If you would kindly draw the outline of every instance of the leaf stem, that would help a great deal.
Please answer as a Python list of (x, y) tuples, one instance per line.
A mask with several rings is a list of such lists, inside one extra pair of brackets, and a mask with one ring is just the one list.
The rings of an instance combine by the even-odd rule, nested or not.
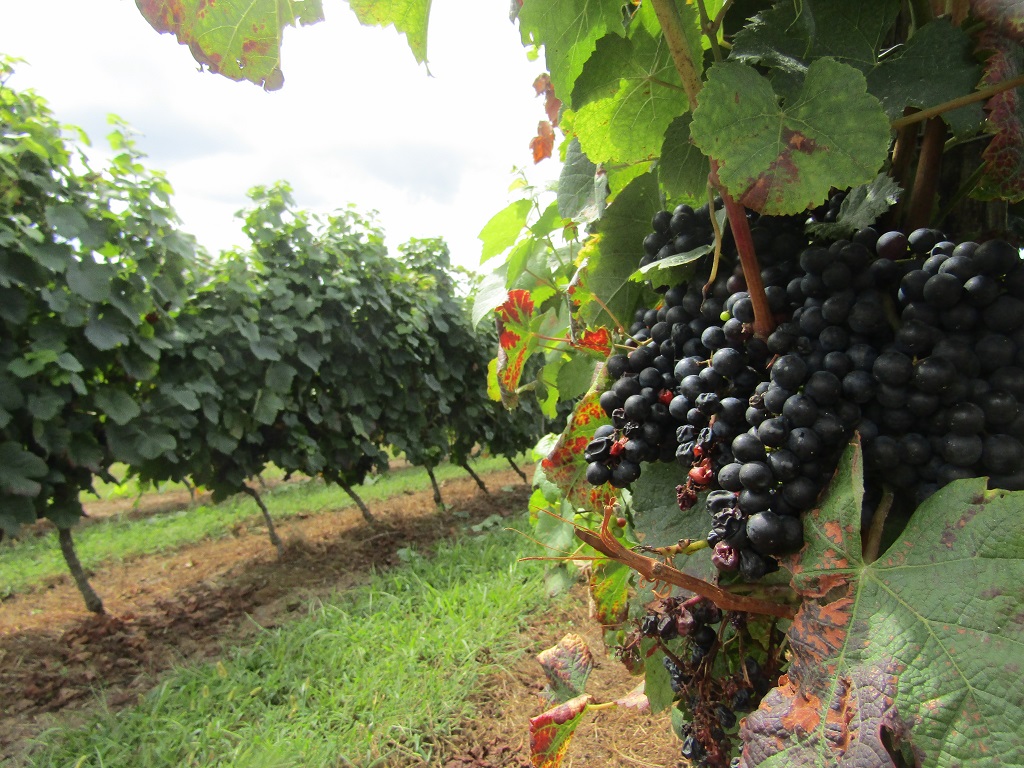
[(971, 93), (929, 108), (900, 117), (891, 123), (891, 129), (898, 130), (909, 125), (923, 121), (944, 113), (987, 99), (1004, 91), (1024, 86), (1024, 75), (1020, 75)]
[(712, 22), (708, 15), (705, 4), (703, 0), (697, 0), (697, 4), (701, 22), (701, 30), (709, 42), (715, 61), (721, 61), (723, 58), (722, 53), (717, 40), (717, 36), (712, 29)]

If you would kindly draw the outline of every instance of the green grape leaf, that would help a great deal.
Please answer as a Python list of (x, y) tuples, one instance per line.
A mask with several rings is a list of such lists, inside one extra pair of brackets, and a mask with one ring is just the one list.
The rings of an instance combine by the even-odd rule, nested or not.
[(493, 257), (498, 255), (516, 243), (520, 234), (526, 225), (528, 215), (532, 208), (532, 201), (525, 198), (513, 202), (490, 218), (477, 237), (483, 242), (481, 264)]
[(55, 418), (65, 404), (65, 400), (59, 392), (51, 390), (30, 394), (27, 399), (27, 406), (34, 419), (40, 422), (47, 422)]
[(693, 139), (702, 151), (719, 161), (719, 180), (743, 205), (768, 214), (795, 214), (822, 202), (832, 187), (854, 186), (874, 179), (886, 157), (890, 140), (889, 122), (877, 99), (867, 93), (864, 77), (856, 69), (829, 59), (818, 59), (809, 66), (800, 92), (789, 102), (782, 106), (769, 81), (748, 65), (730, 62), (713, 65), (706, 87), (701, 92), (691, 128)]
[(548, 680), (548, 684), (543, 694), (551, 703), (560, 704), (583, 694), (587, 680), (594, 665), (594, 658), (585, 640), (576, 633), (568, 633), (556, 645), (543, 651), (537, 655), (537, 660), (541, 665)]
[(586, 482), (586, 464), (583, 453), (598, 426), (609, 423), (609, 419), (599, 404), (600, 393), (593, 389), (578, 403), (565, 428), (550, 453), (540, 463), (547, 479), (560, 488), (564, 497), (574, 510), (588, 510), (603, 514), (605, 506), (614, 502), (616, 495), (613, 489), (607, 485), (596, 487)]
[(544, 46), (547, 67), (556, 97), (568, 105), (573, 86), (596, 47), (596, 42), (608, 32), (623, 34), (621, 3), (617, 0), (566, 0), (558, 2), (543, 0), (524, 0), (518, 16), (523, 43), (528, 46)]
[(291, 391), (293, 381), (298, 372), (294, 367), (286, 363), (276, 362), (267, 367), (265, 375), (265, 384), (272, 390), (281, 394), (286, 394)]
[[(648, 547), (666, 547), (675, 545), (684, 540), (699, 541), (706, 539), (711, 527), (711, 520), (706, 510), (706, 493), (700, 495), (697, 504), (685, 511), (680, 510), (676, 496), (676, 487), (686, 481), (686, 472), (675, 463), (657, 463), (644, 467), (640, 478), (632, 484), (633, 531), (639, 543)], [(718, 572), (711, 561), (711, 549), (703, 549), (691, 555), (676, 557), (676, 565), (692, 575), (712, 581), (717, 578)]]
[(900, 8), (899, 0), (868, 0), (852, 3), (847, 0), (781, 0), (770, 9), (758, 14), (736, 34), (729, 60), (747, 63), (757, 63), (788, 72), (803, 73), (811, 61), (823, 57), (830, 57), (865, 72), (876, 65), (886, 35), (895, 21)]
[(201, 404), (197, 395), (193, 390), (182, 387), (172, 387), (168, 393), (168, 395), (185, 409), (191, 411), (196, 411), (201, 408)]
[[(987, 104), (989, 130), (994, 134), (983, 153), (984, 168), (983, 175), (971, 196), (984, 200), (1004, 199), (1013, 202), (1024, 200), (1024, 95), (1019, 88), (1005, 91), (990, 98)], [(1019, 42), (991, 31), (986, 31), (981, 37), (980, 45), (992, 53), (987, 62), (984, 82), (987, 86), (1024, 74), (1024, 50)]]
[(31, 497), (38, 495), (43, 488), (37, 480), (45, 476), (47, 472), (46, 462), (38, 456), (26, 450), (17, 442), (7, 441), (0, 444), (0, 488), (8, 495)]
[(654, 638), (644, 638), (641, 643), (641, 655), (644, 660), (645, 683), (644, 690), (650, 705), (651, 712), (655, 714), (665, 710), (672, 706), (675, 695), (671, 687), (671, 676), (665, 665), (666, 655)]
[(36, 514), (32, 499), (22, 496), (5, 495), (0, 495), (0, 528), (7, 536), (14, 537), (19, 536), (23, 525), (30, 525), (36, 522)]
[(634, 163), (656, 159), (660, 153), (667, 128), (676, 117), (688, 109), (688, 102), (663, 35), (654, 38), (644, 30), (639, 30), (628, 40), (615, 40), (614, 47), (622, 50), (616, 55), (609, 57), (604, 77), (615, 83), (615, 89), (610, 96), (592, 101), (576, 109), (573, 127), (583, 150), (592, 161), (604, 163)]
[(604, 210), (606, 193), (604, 183), (598, 179), (598, 168), (582, 151), (578, 138), (573, 137), (568, 146), (558, 182), (557, 198), (558, 210), (562, 217), (580, 223), (589, 223), (599, 218)]
[(101, 388), (94, 395), (97, 407), (111, 420), (115, 423), (122, 426), (139, 416), (142, 407), (128, 394), (122, 390), (113, 388)]
[(615, 628), (622, 624), (628, 616), (628, 602), (630, 594), (630, 581), (633, 571), (624, 564), (608, 560), (603, 560), (594, 565), (590, 579), (591, 594), (594, 601), (596, 612), (595, 619), (605, 628)]
[(474, 327), (478, 326), (486, 317), (493, 317), (493, 312), (507, 300), (508, 293), (504, 269), (499, 269), (485, 276), (478, 286), (473, 295), (473, 300), (471, 318)]
[(89, 321), (84, 330), (85, 336), (93, 346), (102, 351), (108, 351), (129, 342), (129, 336), (118, 326), (122, 324), (103, 317), (99, 317)]
[[(952, 25), (949, 19), (935, 19), (919, 28), (904, 46), (885, 58), (866, 74), (869, 92), (878, 98), (890, 119), (900, 117), (907, 106), (925, 109), (971, 93), (976, 87), (982, 75), (982, 69), (975, 57), (975, 43), (965, 31)], [(942, 114), (943, 118), (957, 136), (973, 133), (982, 123), (984, 116), (981, 104), (973, 104)]]
[(649, 233), (653, 216), (661, 207), (657, 182), (653, 174), (646, 174), (631, 182), (608, 208), (599, 223), (599, 234), (589, 240), (580, 253), (584, 261), (580, 269), (579, 279), (586, 296), (583, 315), (588, 324), (598, 326), (617, 326), (629, 320), (641, 301), (653, 302), (656, 298), (646, 287), (629, 280), (643, 254), (642, 243), (645, 236)]
[(707, 157), (694, 146), (690, 139), (690, 127), (693, 117), (690, 112), (673, 119), (665, 134), (658, 169), (659, 180), (667, 195), (671, 197), (680, 197), (693, 200), (705, 198), (710, 168), (710, 163)]
[(984, 477), (958, 481), (937, 492), (917, 509), (903, 533), (877, 561), (865, 564), (861, 554), (860, 513), (863, 491), (862, 453), (856, 443), (845, 453), (822, 508), (805, 515), (806, 548), (793, 567), (793, 586), (805, 599), (789, 633), (792, 656), (791, 667), (740, 729), (745, 745), (742, 765), (771, 768), (850, 764), (893, 765), (892, 748), (917, 762), (927, 755), (927, 765), (1024, 764), (1024, 745), (1019, 730), (1024, 718), (1024, 689), (1019, 685), (1021, 650), (1024, 638), (1024, 531), (1018, 522), (1024, 494), (987, 490)]
[(677, 254), (648, 264), (638, 270), (629, 277), (634, 281), (649, 281), (654, 288), (676, 285), (689, 279), (693, 272), (696, 262), (708, 254), (714, 251), (714, 245), (705, 245), (684, 253)]
[(594, 359), (586, 355), (574, 355), (570, 360), (566, 361), (559, 367), (556, 380), (556, 384), (559, 395), (559, 399), (568, 402), (576, 399), (585, 394), (590, 388), (594, 378), (595, 368)]
[(322, 0), (220, 0), (216, 3), (205, 0), (136, 0), (136, 4), (144, 17), (157, 32), (173, 34), (180, 44), (188, 46), (195, 60), (212, 72), (236, 80), (248, 80), (269, 91), (279, 89), (284, 79), (281, 67), (281, 42), (285, 26), (312, 24), (323, 20)]
[(814, 222), (806, 226), (810, 234), (834, 241), (848, 236), (861, 229), (870, 226), (896, 203), (902, 190), (899, 186), (888, 174), (881, 173), (871, 183), (858, 186), (850, 190), (841, 205), (835, 222)]
[(532, 764), (536, 768), (558, 768), (561, 764), (573, 735), (593, 698), (588, 694), (584, 694), (558, 705), (536, 717), (530, 719), (530, 748)]
[(111, 289), (110, 284), (114, 277), (114, 268), (109, 265), (95, 263), (90, 260), (79, 262), (74, 262), (68, 265), (66, 271), (67, 284), (71, 291), (90, 302), (96, 303), (105, 301), (109, 298)]
[(349, 0), (349, 5), (361, 23), (365, 25), (377, 25), (383, 27), (393, 25), (397, 32), (406, 36), (410, 48), (417, 62), (424, 63), (427, 59), (427, 36), (431, 0)]
[(87, 221), (80, 211), (72, 204), (49, 205), (45, 210), (45, 216), (47, 223), (58, 235), (66, 240), (74, 240), (88, 231), (89, 226)]

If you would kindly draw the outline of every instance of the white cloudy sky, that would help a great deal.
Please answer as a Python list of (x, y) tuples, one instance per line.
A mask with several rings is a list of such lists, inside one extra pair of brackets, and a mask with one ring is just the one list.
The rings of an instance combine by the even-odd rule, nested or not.
[(543, 70), (542, 61), (530, 62), (508, 15), (508, 0), (434, 0), (428, 54), (431, 76), (415, 62), (404, 40), (395, 30), (361, 27), (343, 1), (324, 0), (326, 22), (285, 31), (282, 53), (285, 86), (270, 94), (253, 85), (199, 72), (187, 49), (168, 35), (157, 35), (141, 16), (132, 0), (3, 0), (0, 52), (25, 59), (11, 84), (36, 90), (49, 102), (58, 119), (85, 128), (99, 152), (105, 147), (106, 115), (116, 112), (143, 135), (138, 140), (152, 167), (165, 171), (176, 191), (175, 206), (188, 229), (212, 252), (245, 242), (234, 214), (245, 205), (248, 188), (282, 179), (291, 182), (300, 207), (325, 212), (352, 202), (364, 210), (376, 209), (393, 247), (411, 237), (445, 236), (456, 262), (471, 267), (479, 263), (478, 231), (508, 200), (513, 167), (524, 168), (539, 185), (558, 175), (552, 160), (533, 168), (528, 145), (543, 114), (543, 100), (535, 96), (531, 83)]

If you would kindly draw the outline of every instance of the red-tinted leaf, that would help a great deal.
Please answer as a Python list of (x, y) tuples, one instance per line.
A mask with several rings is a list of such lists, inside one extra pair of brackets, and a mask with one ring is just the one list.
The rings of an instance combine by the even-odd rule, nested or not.
[[(981, 199), (1005, 199), (1015, 202), (1024, 199), (1024, 94), (1017, 87), (995, 95), (987, 102), (988, 128), (994, 135), (984, 152), (985, 172), (974, 194)], [(993, 52), (987, 62), (983, 84), (995, 84), (1019, 76), (1024, 70), (1024, 49), (1019, 42), (990, 30), (981, 35), (980, 47)]]
[(534, 309), (534, 303), (528, 290), (514, 290), (509, 292), (508, 299), (494, 311), (498, 314), (497, 322), (499, 341), (497, 376), (503, 403), (508, 407), (513, 407), (518, 401), (517, 391), (525, 363), (536, 344), (536, 339), (530, 329), (530, 323)]
[(607, 328), (601, 328), (594, 331), (588, 330), (584, 330), (574, 346), (599, 353), (605, 357), (611, 354), (612, 344), (611, 335)]
[(996, 28), (1005, 35), (1014, 37), (1019, 41), (1024, 40), (1024, 3), (1019, 0), (971, 0), (970, 4), (974, 14)]
[(280, 49), (283, 31), (286, 26), (304, 25), (323, 21), (322, 0), (252, 0), (243, 4), (235, 0), (135, 0), (145, 19), (159, 32), (173, 34), (181, 44), (188, 46), (195, 59), (211, 71), (234, 80), (249, 80), (269, 91), (279, 89), (283, 84)]
[(553, 86), (551, 82), (549, 74), (545, 73), (537, 77), (533, 84), (536, 94), (545, 96), (545, 111), (552, 126), (557, 127), (559, 122), (559, 115), (562, 102), (555, 96)]
[(645, 685), (642, 680), (634, 689), (624, 696), (617, 699), (614, 703), (621, 707), (630, 709), (634, 709), (641, 713), (646, 712), (650, 710), (650, 703), (644, 691)]
[(544, 159), (550, 158), (553, 150), (555, 135), (551, 123), (547, 121), (541, 121), (538, 125), (538, 135), (533, 138), (530, 143), (530, 148), (533, 155), (533, 160), (535, 164)]
[(554, 702), (561, 703), (579, 696), (584, 692), (585, 685), (594, 664), (593, 656), (585, 640), (577, 634), (569, 633), (554, 646), (538, 654), (537, 658), (550, 682), (545, 694)]
[(555, 707), (536, 717), (530, 719), (531, 749), (531, 761), (536, 768), (559, 768), (573, 734), (588, 706), (593, 700), (589, 694), (584, 694)]
[(598, 426), (610, 422), (599, 402), (600, 393), (592, 390), (580, 401), (551, 453), (541, 463), (548, 478), (560, 488), (566, 500), (575, 509), (585, 509), (602, 513), (606, 505), (614, 502), (616, 495), (613, 489), (608, 485), (597, 487), (590, 485), (585, 479), (586, 465), (583, 453)]

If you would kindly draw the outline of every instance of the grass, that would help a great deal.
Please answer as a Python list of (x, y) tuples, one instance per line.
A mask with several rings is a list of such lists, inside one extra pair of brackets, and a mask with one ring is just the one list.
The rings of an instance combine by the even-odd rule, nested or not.
[(28, 765), (35, 767), (113, 768), (117, 766), (230, 766), (234, 768), (287, 767), (440, 765), (440, 747), (458, 725), (474, 715), (468, 698), (479, 676), (514, 659), (523, 649), (522, 631), (530, 614), (546, 600), (541, 563), (517, 561), (532, 548), (529, 542), (513, 532), (498, 531), (441, 544), (433, 556), (406, 551), (406, 564), (374, 577), (369, 585), (311, 605), (306, 618), (262, 634), (252, 649), (230, 651), (220, 662), (173, 672), (137, 706), (118, 713), (105, 712), (80, 729), (55, 729), (41, 735)]
[[(147, 555), (172, 551), (201, 540), (227, 536), (240, 523), (262, 524), (262, 518), (254, 502), (249, 497), (237, 496), (215, 505), (205, 505), (133, 520), (126, 516), (114, 516), (75, 531), (75, 547), (84, 569), (95, 570), (110, 562), (125, 562)], [(68, 573), (54, 535), (25, 537), (0, 543), (0, 596), (26, 592)], [(262, 494), (274, 520), (283, 520), (296, 515), (341, 510), (355, 505), (338, 486), (328, 486), (318, 480), (281, 486)], [(392, 471), (371, 483), (358, 487), (357, 491), (373, 511), (373, 503), (405, 492), (430, 488), (429, 479), (423, 469), (410, 467)], [(508, 467), (504, 459), (492, 458), (473, 462), (478, 474)], [(467, 476), (461, 468), (445, 464), (434, 470), (438, 480)]]

